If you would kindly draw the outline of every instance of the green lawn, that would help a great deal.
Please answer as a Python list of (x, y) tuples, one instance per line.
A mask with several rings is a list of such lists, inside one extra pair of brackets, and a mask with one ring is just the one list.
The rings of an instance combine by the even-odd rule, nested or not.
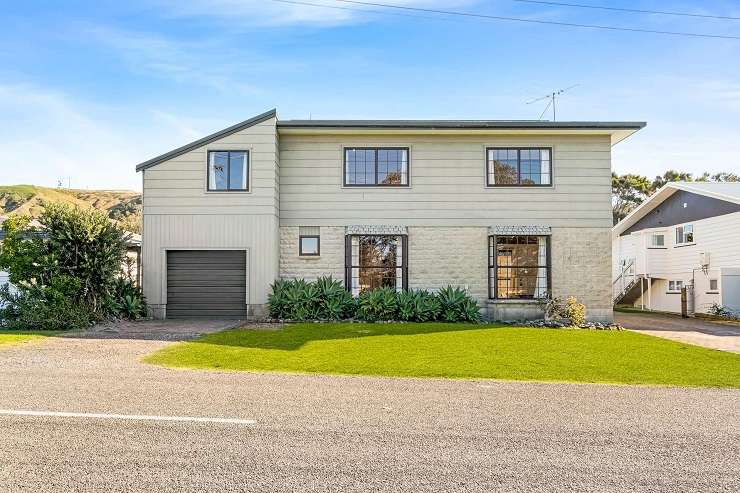
[(740, 355), (706, 349), (626, 331), (600, 331), (524, 328), (494, 326), (438, 324), (296, 324), (279, 331), (236, 329), (209, 335), (195, 341), (172, 345), (145, 358), (146, 362), (172, 367), (256, 371), (464, 378), (493, 378), (497, 379), (732, 387), (740, 387)]
[(45, 335), (37, 333), (29, 332), (7, 331), (0, 331), (0, 349), (7, 346), (12, 345), (23, 343), (33, 340), (38, 339), (45, 337)]

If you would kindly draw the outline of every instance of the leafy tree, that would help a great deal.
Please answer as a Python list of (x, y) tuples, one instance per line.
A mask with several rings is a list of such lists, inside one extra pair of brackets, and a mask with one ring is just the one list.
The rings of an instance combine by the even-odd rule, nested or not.
[[(0, 292), (0, 303), (3, 307), (0, 322), (18, 328), (38, 328), (47, 329), (78, 328), (115, 313), (121, 302), (117, 298), (121, 291), (118, 281), (126, 250), (126, 234), (108, 219), (106, 215), (94, 209), (81, 209), (62, 204), (49, 204), (38, 219), (40, 227), (32, 227), (28, 217), (11, 217), (2, 224), (6, 235), (0, 250), (0, 270), (8, 271), (10, 281), (16, 288), (16, 294), (7, 289)], [(123, 291), (128, 296), (133, 291)]]
[(634, 209), (642, 203), (653, 191), (652, 184), (646, 177), (633, 174), (618, 175), (612, 172), (612, 199), (613, 221), (615, 224), (625, 217)]

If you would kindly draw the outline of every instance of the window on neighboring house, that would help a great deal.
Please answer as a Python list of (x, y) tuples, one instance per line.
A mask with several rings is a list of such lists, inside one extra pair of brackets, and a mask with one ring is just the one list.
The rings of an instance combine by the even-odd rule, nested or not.
[(671, 292), (680, 292), (683, 287), (683, 281), (678, 280), (676, 281), (669, 281), (668, 284), (668, 291)]
[(685, 224), (687, 225), (680, 226), (676, 228), (676, 245), (689, 244), (694, 242), (694, 238), (693, 225), (689, 224)]
[(299, 256), (320, 256), (320, 227), (299, 227)]
[(208, 151), (208, 165), (207, 188), (210, 191), (248, 191), (249, 187), (249, 151)]
[(653, 233), (651, 236), (651, 241), (650, 246), (653, 248), (663, 248), (665, 245), (665, 238), (663, 233)]
[(718, 292), (718, 279), (710, 279), (709, 282), (709, 291), (714, 292)]
[(550, 291), (549, 236), (489, 236), (489, 297), (493, 299), (535, 299), (547, 297)]
[(407, 255), (406, 236), (400, 235), (352, 235), (346, 237), (346, 251), (345, 270), (346, 284), (351, 293), (355, 296), (366, 290), (385, 287), (389, 287), (399, 291), (407, 288), (407, 268), (406, 259)]
[(488, 148), (486, 152), (487, 156), (487, 174), (486, 182), (487, 186), (550, 186), (552, 182), (551, 155), (551, 148)]
[(409, 148), (344, 148), (344, 186), (408, 186), (409, 180)]

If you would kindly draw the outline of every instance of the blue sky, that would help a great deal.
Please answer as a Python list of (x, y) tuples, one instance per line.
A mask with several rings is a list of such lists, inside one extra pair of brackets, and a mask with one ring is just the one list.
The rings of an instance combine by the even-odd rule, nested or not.
[[(524, 104), (554, 89), (580, 84), (558, 102), (558, 120), (646, 120), (649, 127), (613, 149), (614, 170), (654, 175), (669, 167), (694, 172), (740, 169), (740, 40), (706, 39), (591, 30), (511, 22), (453, 18), (431, 14), (396, 15), (284, 4), (268, 0), (94, 1), (36, 1), (4, 3), (0, 48), (0, 184), (26, 183), (53, 186), (64, 176), (77, 188), (140, 189), (140, 177), (134, 171), (134, 164), (276, 106), (281, 118), (396, 118), (537, 119), (546, 103)], [(531, 19), (740, 36), (740, 21), (611, 12), (504, 0), (386, 0), (391, 4), (464, 11)], [(698, 2), (583, 0), (574, 3), (740, 16), (739, 1), (706, 1)], [(313, 3), (392, 12), (378, 7), (353, 6), (330, 0), (305, 0)]]

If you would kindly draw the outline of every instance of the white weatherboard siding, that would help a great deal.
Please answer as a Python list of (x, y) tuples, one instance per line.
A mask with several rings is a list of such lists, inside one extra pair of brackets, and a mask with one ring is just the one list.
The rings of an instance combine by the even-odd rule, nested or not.
[[(320, 225), (329, 226), (359, 224), (394, 224), (414, 226), (476, 226), (533, 224), (585, 228), (610, 228), (612, 223), (610, 200), (611, 187), (610, 140), (608, 136), (548, 136), (455, 135), (287, 135), (280, 136), (280, 218), (282, 226)], [(552, 147), (554, 176), (552, 188), (485, 188), (485, 148), (497, 146)], [(360, 188), (343, 187), (343, 146), (406, 146), (410, 148), (410, 187)]]
[[(277, 190), (278, 166), (276, 119), (272, 118), (164, 162), (144, 171), (144, 192), (142, 257), (144, 293), (156, 316), (163, 316), (166, 302), (166, 250), (187, 249), (243, 249), (247, 255), (248, 305), (265, 305), (269, 286), (278, 276), (278, 217), (279, 199)], [(250, 192), (206, 192), (207, 150), (248, 150), (250, 154)]]
[[(675, 246), (676, 226), (646, 229), (628, 235), (620, 236), (614, 239), (613, 272), (617, 271), (620, 258), (637, 258), (636, 273), (646, 275), (655, 279), (652, 284), (649, 300), (646, 292), (643, 299), (638, 298), (634, 305), (639, 307), (642, 303), (651, 309), (660, 311), (681, 312), (680, 295), (667, 292), (669, 280), (680, 280), (687, 284), (695, 280), (695, 311), (705, 313), (713, 303), (721, 304), (721, 273), (723, 269), (740, 268), (740, 213), (733, 213), (690, 222), (694, 228), (695, 243), (688, 246)], [(650, 236), (656, 232), (662, 232), (665, 237), (665, 248), (660, 249), (647, 248), (642, 245), (650, 245)], [(707, 274), (699, 270), (701, 252), (709, 253), (710, 259), (709, 270)], [(709, 279), (718, 279), (718, 293), (710, 292)]]

